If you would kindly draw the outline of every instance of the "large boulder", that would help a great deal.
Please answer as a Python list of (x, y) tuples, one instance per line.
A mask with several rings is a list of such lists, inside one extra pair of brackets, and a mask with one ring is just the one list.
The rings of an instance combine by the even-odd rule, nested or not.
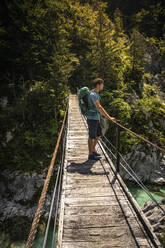
[[(47, 169), (44, 169), (41, 174), (34, 172), (23, 172), (18, 170), (10, 171), (6, 169), (1, 173), (1, 177), (0, 188), (1, 188), (0, 195), (0, 221), (9, 220), (13, 218), (19, 217), (27, 218), (32, 221), (37, 207), (39, 198), (43, 187), (46, 176)], [(47, 194), (42, 214), (42, 218), (47, 217), (49, 210), (51, 202), (51, 195)]]
[[(165, 184), (165, 155), (161, 155), (163, 154), (157, 152), (157, 148), (153, 147), (152, 147), (148, 144), (145, 145), (149, 147), (145, 151), (144, 146), (143, 146), (139, 143), (138, 145), (134, 144), (132, 147), (132, 151), (126, 155), (125, 154), (124, 158), (136, 174), (141, 181), (150, 183), (154, 183), (158, 184), (163, 185)], [(120, 170), (120, 174), (123, 178), (127, 180), (134, 181), (134, 180), (126, 171), (121, 165)]]

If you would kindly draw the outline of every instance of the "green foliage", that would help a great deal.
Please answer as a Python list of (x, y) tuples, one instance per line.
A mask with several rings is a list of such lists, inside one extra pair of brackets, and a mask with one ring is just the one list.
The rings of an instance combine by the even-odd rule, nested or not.
[(157, 48), (159, 52), (163, 59), (165, 58), (165, 43), (164, 38), (159, 37), (161, 38), (153, 37), (146, 37), (146, 40), (150, 42), (153, 46)]
[[(0, 31), (2, 35), (1, 44), (2, 55), (1, 60), (3, 62), (2, 77), (4, 87), (2, 93), (8, 96), (8, 105), (3, 107), (0, 116), (0, 121), (2, 125), (1, 140), (1, 157), (0, 161), (3, 168), (8, 166), (25, 170), (42, 170), (41, 164), (48, 166), (57, 138), (60, 126), (59, 124), (64, 115), (67, 92), (68, 80), (74, 70), (79, 63), (78, 59), (70, 49), (71, 43), (68, 39), (69, 35), (69, 31), (72, 25), (72, 20), (65, 22), (65, 16), (68, 12), (67, 5), (67, 1), (60, 2), (56, 1), (48, 1), (44, 4), (40, 1), (36, 3), (32, 1), (6, 1), (3, 5), (4, 10), (8, 10), (7, 15), (7, 22), (5, 21), (6, 16), (2, 15), (1, 20), (2, 27)], [(6, 144), (6, 133), (11, 131), (13, 138)]]
[(165, 8), (164, 10), (162, 3), (160, 2), (162, 1), (158, 2), (149, 6), (146, 7), (148, 8), (142, 8), (136, 15), (136, 22), (140, 32), (144, 33), (149, 37), (157, 37), (157, 38), (161, 37), (165, 30), (164, 21), (163, 21), (165, 17)]
[(160, 241), (164, 248), (165, 244), (165, 229), (161, 230), (163, 231), (158, 235)]
[[(4, 154), (1, 158), (4, 164), (5, 154), (9, 153), (10, 155), (6, 164), (14, 166), (16, 168), (27, 170), (41, 170), (41, 161), (46, 167), (50, 161), (50, 155), (52, 154), (55, 144), (57, 140), (58, 132), (60, 127), (59, 122), (62, 116), (59, 113), (64, 111), (65, 104), (62, 100), (64, 100), (65, 94), (61, 95), (61, 100), (59, 103), (59, 98), (60, 96), (56, 97), (56, 91), (51, 86), (51, 85), (45, 82), (36, 82), (33, 87), (31, 87), (29, 91), (25, 96), (21, 98), (19, 103), (15, 107), (15, 121), (13, 126), (15, 127), (12, 133), (13, 138), (3, 148), (3, 154)], [(12, 112), (7, 114), (12, 121)], [(10, 129), (11, 124), (9, 122), (9, 126), (5, 129), (4, 125), (4, 130)], [(2, 109), (5, 113), (6, 108)]]
[(122, 119), (124, 121), (125, 125), (126, 125), (126, 124), (130, 118), (131, 112), (131, 108), (127, 102), (126, 102), (121, 98), (115, 98), (110, 104), (110, 109), (112, 109), (113, 116), (116, 116), (117, 119)]
[[(28, 220), (28, 218), (18, 217), (20, 218), (16, 217), (11, 220), (7, 220), (3, 222), (3, 226), (1, 223), (0, 226), (0, 233), (2, 234), (6, 232), (6, 229), (9, 236), (7, 235), (8, 240), (10, 243), (11, 245), (11, 242), (21, 240), (25, 240), (27, 239), (29, 230), (30, 230), (31, 224)], [(2, 238), (2, 243), (3, 243), (3, 239)], [(2, 244), (5, 245), (7, 245), (6, 244)]]
[[(158, 144), (162, 147), (164, 147), (165, 143), (165, 131), (161, 128), (160, 124), (160, 120), (164, 118), (162, 117), (165, 116), (165, 107), (162, 103), (161, 99), (159, 97), (155, 96), (155, 92), (156, 86), (153, 87), (149, 85), (145, 85), (145, 89), (143, 93), (143, 98), (141, 99), (136, 100), (135, 104), (132, 108), (132, 116), (131, 114), (132, 125), (134, 129), (138, 133), (143, 135), (152, 142)], [(148, 124), (152, 122), (151, 126)], [(153, 92), (154, 90), (154, 94), (153, 96)]]

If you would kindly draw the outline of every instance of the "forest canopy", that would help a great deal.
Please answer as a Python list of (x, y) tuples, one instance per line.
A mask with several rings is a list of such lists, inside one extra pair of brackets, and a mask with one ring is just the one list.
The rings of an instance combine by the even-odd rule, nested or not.
[[(156, 50), (161, 58), (165, 58), (165, 48), (164, 37), (165, 25), (164, 21), (165, 11), (162, 1), (133, 1), (128, 0), (124, 2), (120, 0), (103, 1), (53, 0), (37, 1), (27, 0), (2, 0), (0, 4), (0, 50), (1, 58), (0, 62), (1, 70), (0, 85), (1, 103), (0, 108), (1, 136), (1, 154), (0, 159), (1, 167), (17, 168), (25, 170), (41, 170), (41, 165), (47, 166), (54, 148), (62, 119), (64, 114), (68, 87), (73, 94), (82, 86), (91, 86), (92, 80), (96, 77), (102, 77), (105, 82), (105, 88), (101, 94), (102, 104), (109, 114), (120, 120), (122, 124), (133, 130), (161, 146), (165, 146), (165, 131), (160, 127), (159, 122), (165, 114), (165, 108), (159, 95), (161, 89), (152, 83), (152, 72), (146, 70), (146, 63), (145, 59), (146, 45), (145, 40), (149, 42)], [(123, 132), (122, 137), (122, 152), (127, 152), (135, 141), (133, 137)], [(115, 135), (110, 131), (106, 134), (115, 142)], [(154, 127), (150, 130), (147, 125), (151, 120)], [(159, 71), (160, 75), (164, 75), (164, 71)], [(135, 99), (131, 100), (134, 94)]]

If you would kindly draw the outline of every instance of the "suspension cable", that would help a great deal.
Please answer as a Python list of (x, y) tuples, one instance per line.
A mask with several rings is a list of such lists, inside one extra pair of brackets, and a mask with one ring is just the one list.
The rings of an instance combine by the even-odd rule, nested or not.
[(59, 202), (61, 187), (62, 178), (62, 174), (63, 170), (62, 170), (64, 162), (64, 155), (65, 149), (66, 133), (66, 128), (65, 130), (64, 138), (63, 147), (62, 162), (61, 164), (59, 180), (59, 185), (57, 191), (57, 204), (55, 213), (54, 222), (53, 235), (52, 242), (52, 246), (51, 246), (52, 248), (55, 247), (55, 243), (56, 227), (56, 222), (58, 211)]
[[(137, 179), (136, 176), (137, 176), (135, 173), (135, 177), (126, 169), (124, 165), (121, 163), (122, 167), (127, 171), (130, 176), (132, 176), (133, 179), (138, 183), (140, 187), (144, 189), (145, 191), (148, 191), (146, 193), (150, 195), (150, 199), (151, 198), (155, 201), (156, 201), (152, 195), (150, 193), (147, 188), (145, 189), (143, 187), (143, 185), (141, 184), (143, 184), (138, 177)], [(102, 139), (102, 142), (106, 147), (109, 152), (111, 152), (112, 155), (116, 158), (116, 157), (112, 152), (107, 146)], [(140, 182), (138, 182), (139, 179)]]
[[(128, 163), (124, 158), (122, 154), (119, 152), (118, 152), (120, 156), (127, 165), (128, 167), (132, 172), (138, 179), (139, 180), (140, 180), (136, 173), (134, 171)], [(109, 141), (105, 135), (103, 135), (103, 136), (112, 147), (116, 150), (115, 146)], [(142, 182), (141, 182), (144, 186), (145, 187), (146, 187)]]
[[(55, 231), (56, 223), (57, 213), (58, 209), (59, 195), (61, 184), (62, 172), (62, 168), (64, 161), (65, 142), (66, 140), (66, 124), (67, 120), (66, 120), (63, 134), (64, 133), (62, 141), (62, 160), (59, 166), (58, 165), (58, 170), (56, 179), (53, 194), (51, 204), (49, 215), (49, 216), (46, 229), (45, 235), (44, 237), (43, 248), (47, 247), (46, 246), (48, 235), (50, 224), (52, 214), (53, 210), (53, 208), (55, 200), (55, 196), (57, 195), (57, 204), (55, 209), (55, 213), (54, 228), (52, 242), (52, 247), (55, 240)], [(58, 187), (56, 186), (59, 185)]]
[(49, 213), (49, 217), (48, 219), (45, 235), (44, 237), (43, 248), (47, 247), (46, 246), (46, 245), (48, 234), (50, 223), (52, 214), (53, 208), (55, 197), (57, 186), (58, 179), (59, 177), (60, 167), (59, 165), (57, 175), (54, 188), (53, 194), (52, 198), (51, 205)]
[[(47, 241), (48, 235), (50, 224), (52, 214), (53, 210), (54, 203), (55, 201), (55, 197), (57, 189), (57, 183), (59, 182), (59, 185), (61, 181), (58, 180), (60, 180), (62, 167), (63, 165), (64, 150), (66, 134), (66, 127), (65, 125), (64, 132), (64, 137), (62, 151), (62, 160), (59, 166), (58, 165), (58, 170), (56, 179), (53, 193), (51, 204), (49, 215), (49, 216), (48, 220), (45, 234), (44, 238), (43, 247), (44, 248), (46, 247), (46, 243)], [(55, 210), (57, 211), (58, 207), (57, 206)], [(58, 198), (57, 201), (58, 203)], [(54, 236), (54, 233), (53, 234)]]
[[(138, 180), (140, 181), (139, 177), (137, 175), (132, 168), (124, 158), (122, 154), (119, 152), (120, 156), (126, 164), (127, 166), (131, 171), (137, 179)], [(113, 144), (107, 139), (105, 135), (103, 135), (104, 139), (105, 137), (106, 139), (107, 140), (110, 145), (111, 143), (111, 146), (115, 149), (116, 149), (114, 145), (113, 147)], [(142, 181), (141, 180), (141, 184), (142, 184), (144, 188), (146, 188), (147, 191), (149, 189), (144, 185)]]
[[(120, 161), (120, 163), (122, 166), (126, 171), (136, 182), (146, 193), (157, 205), (159, 209), (160, 207), (163, 211), (164, 213), (165, 211), (161, 206), (152, 195), (149, 191), (147, 187), (143, 184), (137, 176), (135, 172), (134, 172), (130, 166), (129, 167), (132, 171), (134, 175), (131, 174), (129, 170), (128, 172), (128, 170)], [(117, 158), (116, 157), (112, 152), (107, 146), (103, 140), (100, 141), (105, 145), (105, 146), (107, 149), (113, 156), (113, 157)]]
[(155, 147), (163, 152), (165, 152), (165, 149), (160, 147), (157, 145), (146, 139), (140, 135), (134, 132), (122, 125), (116, 121), (110, 120), (113, 122), (117, 125), (129, 132), (133, 134), (141, 139)]
[(68, 98), (67, 101), (66, 108), (65, 112), (61, 128), (54, 151), (52, 158), (47, 175), (46, 179), (45, 180), (43, 188), (38, 204), (37, 208), (32, 224), (31, 228), (26, 245), (26, 248), (30, 248), (32, 247), (35, 236), (38, 226), (42, 210), (46, 195), (50, 180), (54, 164), (57, 152), (61, 138), (67, 113), (68, 111)]

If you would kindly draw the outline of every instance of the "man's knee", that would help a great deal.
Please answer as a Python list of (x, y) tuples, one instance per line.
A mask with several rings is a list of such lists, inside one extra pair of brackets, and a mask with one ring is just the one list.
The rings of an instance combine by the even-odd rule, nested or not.
[(90, 134), (89, 135), (89, 139), (94, 140), (92, 139), (96, 139), (96, 135)]

